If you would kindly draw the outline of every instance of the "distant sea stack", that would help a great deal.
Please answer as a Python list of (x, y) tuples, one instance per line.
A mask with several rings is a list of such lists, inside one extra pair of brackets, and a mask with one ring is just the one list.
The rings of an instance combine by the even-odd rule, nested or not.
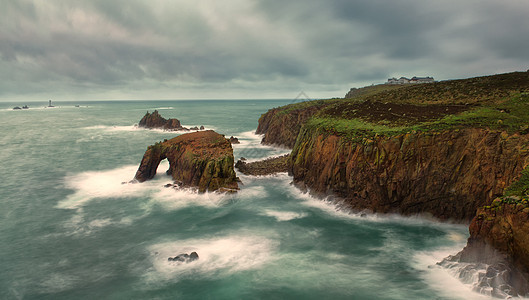
[(161, 116), (157, 110), (152, 113), (147, 112), (143, 118), (142, 118), (137, 126), (151, 129), (158, 128), (158, 129), (171, 130), (177, 131), (178, 130), (189, 130), (182, 126), (179, 120), (175, 118), (167, 120)]
[(170, 166), (167, 172), (175, 181), (176, 185), (186, 187), (196, 187), (200, 193), (208, 191), (233, 192), (238, 190), (238, 186), (236, 174), (234, 170), (234, 163), (233, 150), (230, 142), (223, 136), (211, 130), (197, 132), (184, 134), (169, 140), (149, 146), (144, 155), (135, 177), (137, 181), (142, 182), (151, 179), (155, 176), (157, 167), (162, 160), (167, 158)]

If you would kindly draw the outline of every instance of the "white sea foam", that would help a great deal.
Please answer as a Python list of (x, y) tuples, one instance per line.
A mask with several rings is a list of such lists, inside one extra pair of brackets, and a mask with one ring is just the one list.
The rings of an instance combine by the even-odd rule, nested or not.
[(174, 109), (174, 107), (159, 107), (155, 108), (155, 110), (167, 110)]
[(490, 299), (497, 299), (473, 291), (473, 283), (466, 284), (462, 282), (453, 274), (447, 269), (436, 264), (445, 258), (458, 252), (464, 247), (464, 243), (460, 243), (453, 247), (441, 249), (430, 252), (418, 252), (412, 259), (414, 267), (419, 270), (422, 278), (430, 286), (446, 297), (453, 299), (467, 299), (471, 300)]
[[(94, 131), (95, 130), (112, 133), (115, 132), (119, 133), (122, 132), (139, 132), (146, 131), (165, 134), (170, 133), (182, 134), (185, 133), (200, 131), (201, 130), (167, 130), (159, 128), (145, 128), (137, 126), (137, 124), (131, 125), (100, 125), (90, 126), (81, 128), (85, 130), (90, 130)], [(200, 127), (195, 125), (183, 125), (181, 126), (189, 128), (194, 127)], [(205, 127), (204, 131), (205, 130), (213, 129), (210, 127)]]
[(240, 185), (240, 191), (238, 191), (236, 197), (240, 199), (261, 199), (267, 196), (268, 196), (268, 192), (267, 192), (265, 187), (263, 186), (257, 186), (245, 187), (245, 185)]
[(308, 215), (305, 213), (300, 212), (282, 211), (272, 210), (268, 209), (263, 212), (263, 216), (264, 215), (276, 218), (277, 221), (286, 221), (302, 218)]
[(167, 132), (176, 133), (182, 133), (186, 131), (169, 131), (161, 129), (156, 129), (158, 128), (151, 129), (139, 127), (135, 124), (133, 125), (111, 125), (113, 126), (105, 125), (98, 125), (86, 127), (85, 127), (81, 129), (88, 130), (95, 130), (112, 133), (115, 132), (119, 133), (120, 132), (136, 132), (145, 131), (147, 130), (152, 132), (161, 133), (169, 133)]
[(150, 193), (154, 189), (158, 189), (161, 184), (171, 182), (170, 178), (166, 176), (161, 176), (156, 180), (148, 181), (141, 184), (124, 184), (132, 179), (137, 169), (137, 165), (130, 165), (106, 171), (90, 171), (66, 177), (65, 183), (66, 187), (75, 191), (65, 199), (56, 204), (58, 208), (73, 209), (81, 207), (91, 200), (99, 198), (117, 198), (136, 197)]
[[(354, 214), (347, 210), (342, 209), (337, 203), (331, 201), (327, 198), (322, 199), (314, 196), (307, 192), (302, 191), (292, 184), (287, 184), (286, 189), (292, 197), (302, 200), (302, 204), (307, 205), (305, 206), (316, 208), (330, 215), (341, 218), (345, 218), (349, 219), (354, 218), (360, 218), (360, 214)], [(373, 216), (368, 216), (371, 218)]]
[(236, 135), (239, 140), (240, 144), (234, 144), (232, 145), (237, 155), (246, 157), (248, 162), (258, 161), (268, 157), (274, 157), (290, 153), (290, 149), (275, 146), (265, 145), (261, 144), (261, 142), (263, 135), (259, 135), (252, 131), (246, 131), (248, 132), (243, 132)]
[(119, 219), (103, 218), (101, 219), (87, 220), (82, 208), (79, 208), (73, 216), (67, 221), (63, 225), (66, 230), (68, 235), (88, 235), (96, 232), (101, 229), (111, 225), (116, 226), (129, 226), (136, 220), (144, 217), (145, 215), (138, 216), (134, 217), (130, 216)]
[[(147, 283), (152, 284), (160, 283), (160, 281), (177, 281), (192, 276), (217, 277), (223, 275), (228, 275), (236, 272), (258, 268), (264, 264), (272, 260), (272, 254), (278, 243), (271, 239), (252, 233), (241, 233), (227, 236), (200, 239), (180, 240), (156, 244), (147, 248), (151, 255), (153, 269), (144, 275)], [(184, 253), (190, 253), (194, 251), (198, 253), (199, 259), (189, 263), (185, 263), (168, 261), (168, 258)]]
[(55, 293), (59, 292), (73, 288), (76, 284), (80, 282), (79, 279), (74, 276), (61, 274), (57, 273), (51, 274), (46, 274), (45, 278), (40, 284), (40, 288), (42, 292), (49, 293)]
[(229, 196), (224, 194), (216, 193), (199, 193), (193, 189), (182, 189), (166, 188), (165, 185), (174, 182), (170, 176), (165, 175), (165, 171), (169, 168), (169, 164), (167, 160), (163, 160), (160, 164), (157, 170), (157, 174), (154, 179), (141, 183), (128, 183), (134, 176), (137, 169), (137, 165), (129, 165), (114, 169), (103, 171), (89, 171), (74, 175), (67, 176), (65, 180), (66, 187), (75, 191), (65, 199), (58, 202), (57, 207), (65, 209), (78, 209), (92, 201), (98, 199), (133, 198), (142, 197), (150, 199), (142, 206), (147, 212), (151, 210), (153, 206), (158, 205), (165, 209), (172, 210), (194, 205), (211, 207), (220, 205)]
[(276, 173), (268, 175), (247, 175), (240, 173), (237, 174), (239, 178), (243, 183), (243, 188), (241, 189), (244, 189), (244, 185), (249, 184), (255, 183), (257, 181), (263, 182), (263, 180), (271, 180), (289, 183), (290, 181), (291, 183), (291, 178), (288, 174), (287, 172), (278, 172), (280, 173)]
[[(397, 222), (410, 225), (420, 225), (435, 226), (442, 230), (451, 230), (456, 228), (460, 231), (463, 227), (465, 231), (468, 226), (460, 224), (443, 223), (436, 219), (425, 215), (419, 215), (405, 216), (397, 214), (381, 214), (366, 212), (356, 212), (351, 210), (345, 205), (328, 197), (324, 198), (321, 198), (314, 196), (309, 192), (302, 191), (294, 185), (290, 184), (286, 181), (281, 182), (292, 197), (302, 200), (302, 204), (311, 207), (316, 208), (334, 217), (342, 219), (361, 220), (372, 222), (380, 222), (384, 223), (391, 222)], [(466, 240), (466, 236), (462, 237), (454, 234), (454, 238)]]
[(147, 205), (158, 205), (167, 210), (176, 210), (190, 206), (196, 206), (215, 207), (221, 205), (226, 195), (218, 193), (200, 193), (195, 189), (183, 189), (163, 188), (158, 190), (153, 194), (151, 195), (151, 199)]

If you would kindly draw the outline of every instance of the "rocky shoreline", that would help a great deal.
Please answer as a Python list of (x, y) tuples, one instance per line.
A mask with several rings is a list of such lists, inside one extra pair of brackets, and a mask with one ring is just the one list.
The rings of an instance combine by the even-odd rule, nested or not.
[[(480, 280), (481, 291), (497, 297), (529, 295), (529, 173), (529, 89), (529, 71), (428, 84), (424, 86), (407, 87), (374, 93), (359, 94), (356, 98), (299, 103), (271, 109), (260, 117), (257, 133), (264, 134), (263, 144), (284, 146), (293, 149), (285, 165), (295, 184), (303, 186), (316, 195), (334, 195), (342, 203), (355, 210), (382, 213), (395, 212), (406, 215), (427, 213), (440, 219), (466, 223), (471, 220), (469, 244), (461, 253), (446, 259), (441, 265), (448, 267), (455, 262), (481, 264), (478, 269), (484, 266), (485, 274)], [(255, 163), (255, 171), (246, 171), (248, 163), (239, 162), (238, 170), (252, 174), (266, 173), (266, 163)], [(505, 197), (505, 191), (515, 184), (523, 187), (516, 201)], [(461, 270), (461, 276), (468, 274), (468, 270)]]
[(289, 154), (281, 156), (274, 157), (259, 161), (247, 163), (245, 159), (238, 160), (235, 166), (240, 172), (246, 175), (261, 176), (284, 172), (289, 172)]

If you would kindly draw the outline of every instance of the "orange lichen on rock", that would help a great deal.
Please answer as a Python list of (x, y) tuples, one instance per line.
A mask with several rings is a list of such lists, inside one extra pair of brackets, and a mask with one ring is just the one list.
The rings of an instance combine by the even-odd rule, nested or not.
[(172, 139), (157, 143), (149, 147), (145, 153), (135, 177), (137, 181), (142, 182), (153, 178), (160, 162), (164, 159), (168, 159), (170, 166), (167, 172), (176, 181), (181, 185), (189, 187), (194, 187), (198, 188), (199, 192), (214, 191), (234, 191), (238, 189), (237, 178), (233, 167), (234, 163), (233, 150), (229, 141), (223, 136), (211, 130), (180, 135)]

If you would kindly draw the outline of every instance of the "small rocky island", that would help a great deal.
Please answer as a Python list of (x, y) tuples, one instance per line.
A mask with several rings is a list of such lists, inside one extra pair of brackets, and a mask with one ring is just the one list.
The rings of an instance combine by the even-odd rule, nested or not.
[(140, 121), (138, 125), (140, 127), (151, 129), (162, 129), (170, 131), (179, 131), (200, 130), (204, 130), (204, 126), (198, 127), (194, 127), (189, 129), (182, 126), (179, 120), (175, 118), (166, 119), (161, 116), (157, 110), (152, 113), (147, 112), (144, 116)]
[(162, 160), (167, 158), (170, 166), (166, 173), (171, 176), (175, 181), (175, 185), (179, 187), (190, 187), (197, 188), (200, 193), (209, 191), (230, 192), (236, 192), (238, 189), (238, 179), (234, 170), (234, 163), (233, 150), (229, 141), (222, 135), (210, 130), (191, 133), (183, 134), (172, 139), (157, 143), (148, 147), (145, 153), (135, 176), (135, 180), (139, 182), (143, 182), (154, 177), (159, 164)]

